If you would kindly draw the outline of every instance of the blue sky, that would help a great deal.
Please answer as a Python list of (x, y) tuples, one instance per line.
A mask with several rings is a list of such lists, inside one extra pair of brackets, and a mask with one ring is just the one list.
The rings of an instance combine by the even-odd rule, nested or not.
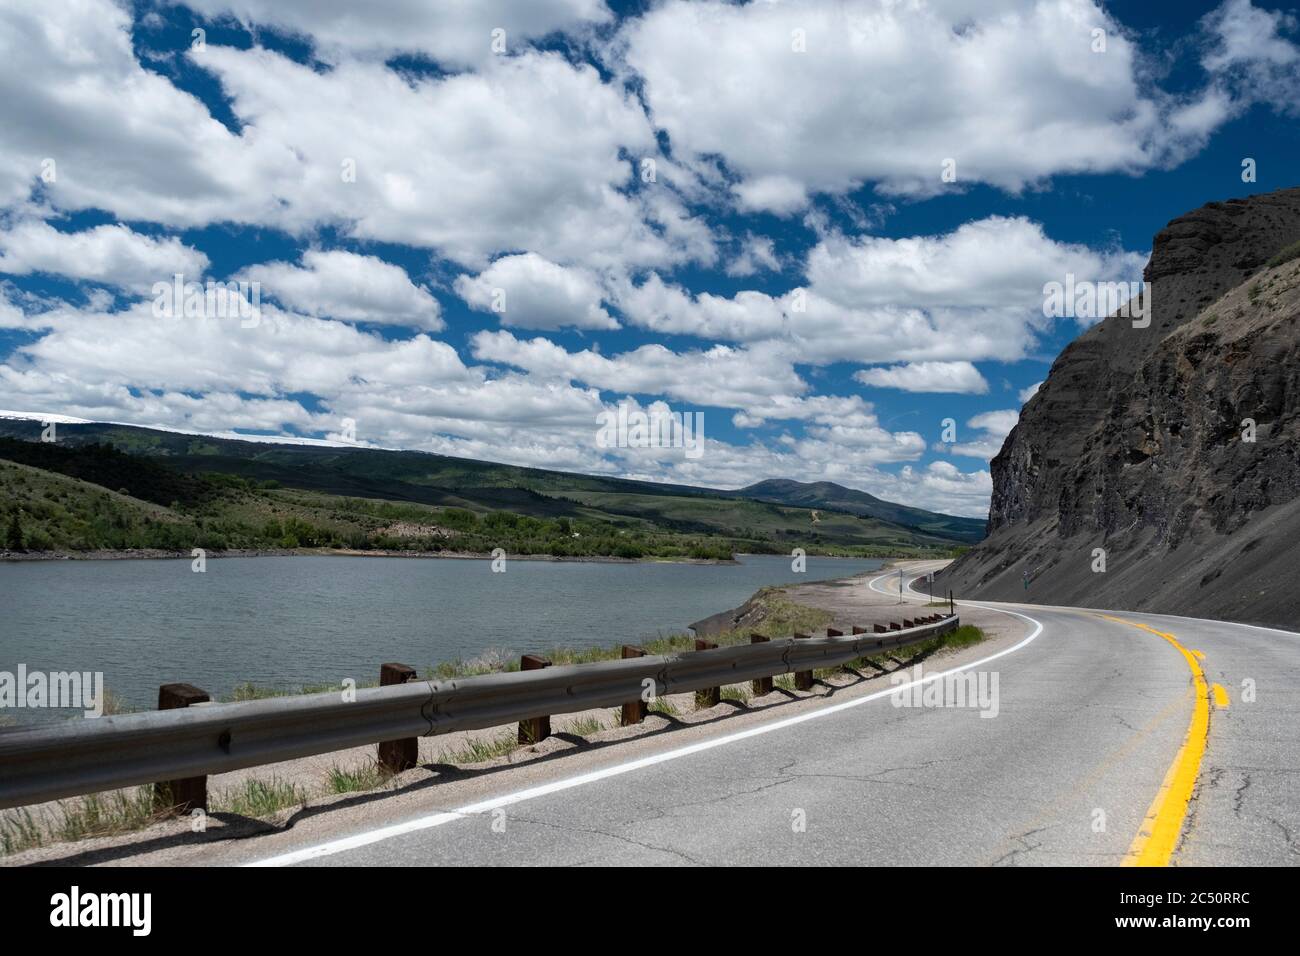
[[(1248, 2), (1098, 4), (1088, 0), (604, 4), (601, 0), (328, 3), (282, 0), (195, 0), (188, 4), (15, 1), (0, 10), (0, 378), (0, 409), (204, 431), (328, 438), (588, 472), (731, 487), (770, 477), (833, 480), (918, 506), (977, 516), (988, 509), (988, 461), (1056, 354), (1090, 321), (1044, 317), (1042, 286), (1051, 281), (1138, 281), (1155, 231), (1202, 203), (1295, 185), (1300, 30), (1292, 13)], [(620, 404), (704, 414), (705, 448), (606, 448), (597, 443), (597, 415)], [(156, 290), (179, 272), (189, 281), (251, 282), (261, 305), (254, 323), (209, 307), (202, 315), (160, 317)], [(957, 441), (940, 440), (947, 418), (957, 422)], [(1255, 160), (1255, 182), (1242, 181), (1245, 158)]]

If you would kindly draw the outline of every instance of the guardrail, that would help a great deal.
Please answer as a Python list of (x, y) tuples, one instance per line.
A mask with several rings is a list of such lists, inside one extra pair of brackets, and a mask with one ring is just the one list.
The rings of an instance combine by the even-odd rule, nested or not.
[[(745, 681), (769, 681), (772, 676), (791, 672), (811, 678), (811, 671), (917, 643), (960, 626), (958, 616), (935, 614), (901, 628), (876, 624), (870, 633), (857, 626), (849, 637), (831, 629), (825, 637), (798, 636), (670, 655), (648, 655), (588, 664), (555, 666), (452, 680), (412, 680), (356, 690), (350, 702), (337, 692), (228, 703), (195, 702), (172, 709), (69, 721), (62, 725), (0, 733), (0, 809), (166, 780), (173, 787), (197, 781), (200, 787), (183, 801), (187, 807), (206, 803), (205, 776), (378, 743), (393, 756), (393, 741), (525, 722), (533, 726), (550, 715), (643, 702), (647, 689), (656, 697), (674, 693), (706, 691)], [(412, 748), (396, 748), (406, 766), (412, 765)]]

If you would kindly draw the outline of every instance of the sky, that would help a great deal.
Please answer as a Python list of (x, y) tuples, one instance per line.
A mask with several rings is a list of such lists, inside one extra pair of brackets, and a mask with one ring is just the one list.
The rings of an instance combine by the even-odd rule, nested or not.
[[(186, 3), (6, 0), (0, 6), (0, 409), (197, 431), (328, 439), (588, 473), (732, 488), (768, 478), (833, 481), (910, 505), (975, 517), (987, 515), (991, 460), (1058, 352), (1100, 315), (1054, 316), (1044, 306), (1049, 282), (1138, 283), (1156, 231), (1203, 203), (1295, 186), (1300, 107), (1300, 22), (1292, 11), (1249, 1), (1103, 4), (1085, 0), (797, 0), (747, 3), (572, 0), (195, 0)], [(602, 415), (618, 408), (697, 416), (702, 448), (600, 440)], [(221, 283), (240, 292), (198, 300), (173, 297), (177, 283)]]

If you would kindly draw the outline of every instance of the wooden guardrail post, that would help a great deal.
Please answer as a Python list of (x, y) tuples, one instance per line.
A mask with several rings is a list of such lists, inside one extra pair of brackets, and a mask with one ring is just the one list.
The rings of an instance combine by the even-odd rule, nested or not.
[[(378, 745), (377, 763), (387, 772), (395, 774), (411, 769), (418, 765), (419, 741), (417, 736), (395, 740), (381, 741)], [(403, 685), (416, 677), (415, 668), (399, 663), (386, 663), (381, 665), (379, 686)]]
[[(549, 737), (551, 733), (550, 718), (549, 714), (525, 719), (519, 722), (517, 739), (519, 744), (536, 744)], [(551, 666), (552, 662), (537, 655), (522, 655), (520, 663), (520, 671), (526, 671), (546, 668)]]
[[(794, 682), (796, 690), (807, 691), (811, 691), (813, 687), (813, 671), (812, 670), (794, 672)], [(811, 635), (803, 633), (794, 633), (793, 638), (803, 640), (810, 639)]]
[(890, 622), (888, 626), (889, 631), (897, 631), (902, 629), (902, 625), (895, 622)]
[[(626, 726), (642, 723), (647, 715), (649, 704), (639, 695), (636, 700), (625, 702), (622, 707), (620, 724)], [(646, 651), (642, 648), (631, 645), (622, 645), (621, 652), (621, 659), (632, 659), (646, 656)]]
[[(758, 697), (770, 694), (773, 690), (773, 679), (771, 675), (755, 678), (752, 682), (752, 696)], [(750, 644), (757, 644), (770, 642), (770, 638), (764, 635), (755, 633), (751, 633), (750, 640)]]
[(904, 628), (912, 628), (916, 626), (916, 621), (909, 619), (904, 619), (902, 623)]
[(878, 624), (873, 624), (873, 633), (886, 633), (889, 629), (886, 625)]
[[(697, 709), (706, 709), (718, 705), (721, 701), (721, 687), (713, 687), (695, 691), (695, 704)], [(699, 639), (695, 639), (695, 651), (703, 651), (717, 648), (718, 644)]]
[(826, 630), (826, 637), (840, 637), (844, 636), (843, 632), (837, 629), (828, 627)]
[[(154, 804), (157, 809), (186, 814), (195, 809), (207, 811), (207, 776), (199, 776), (155, 783), (154, 792)], [(188, 683), (172, 683), (159, 686), (158, 710), (179, 709), (210, 701), (210, 694)]]

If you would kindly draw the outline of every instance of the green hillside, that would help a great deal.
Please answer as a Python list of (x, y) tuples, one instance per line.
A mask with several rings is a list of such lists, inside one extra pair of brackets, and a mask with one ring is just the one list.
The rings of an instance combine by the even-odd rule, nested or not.
[(815, 508), (745, 497), (739, 493), (572, 474), (414, 452), (240, 441), (107, 424), (59, 425), (57, 443), (41, 443), (36, 422), (0, 419), (0, 457), (23, 468), (6, 467), (0, 491), (0, 512), (7, 528), (17, 518), (27, 548), (66, 550), (110, 548), (269, 548), (308, 547), (485, 553), (499, 546), (514, 554), (643, 557), (728, 557), (733, 551), (785, 553), (797, 545), (811, 552), (869, 556), (947, 553), (964, 539), (964, 520), (906, 508), (905, 524), (815, 501)]

